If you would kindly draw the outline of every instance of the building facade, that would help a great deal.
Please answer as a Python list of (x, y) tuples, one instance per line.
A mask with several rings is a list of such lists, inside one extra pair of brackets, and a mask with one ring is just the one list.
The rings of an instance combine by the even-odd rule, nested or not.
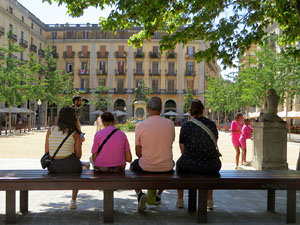
[[(134, 90), (140, 80), (144, 80), (146, 86), (151, 87), (153, 92), (150, 97), (155, 96), (160, 97), (163, 103), (163, 112), (173, 111), (181, 114), (184, 113), (183, 106), (183, 96), (188, 88), (192, 90), (194, 95), (203, 100), (206, 86), (206, 75), (215, 76), (220, 76), (220, 67), (213, 61), (208, 63), (204, 61), (197, 63), (194, 57), (196, 51), (205, 49), (209, 46), (201, 40), (190, 42), (186, 45), (178, 44), (173, 51), (166, 53), (159, 52), (159, 42), (164, 33), (158, 31), (150, 41), (145, 41), (142, 48), (137, 48), (128, 45), (128, 38), (132, 35), (139, 32), (141, 28), (134, 28), (126, 30), (120, 30), (115, 33), (102, 31), (98, 24), (44, 24), (24, 7), (15, 0), (2, 0), (0, 4), (0, 46), (6, 45), (6, 32), (12, 28), (16, 42), (26, 50), (17, 57), (26, 61), (28, 52), (34, 52), (42, 62), (44, 53), (43, 49), (48, 45), (52, 46), (54, 52), (53, 56), (57, 59), (57, 68), (66, 72), (71, 72), (73, 79), (73, 85), (87, 101), (93, 98), (95, 90), (100, 84), (111, 88), (107, 94), (109, 101), (108, 111), (119, 110), (127, 112), (129, 117), (133, 117)], [(90, 105), (83, 108), (81, 114), (82, 122), (92, 123), (96, 117), (89, 114), (97, 109)], [(55, 106), (49, 106), (48, 114), (52, 118), (58, 114)]]

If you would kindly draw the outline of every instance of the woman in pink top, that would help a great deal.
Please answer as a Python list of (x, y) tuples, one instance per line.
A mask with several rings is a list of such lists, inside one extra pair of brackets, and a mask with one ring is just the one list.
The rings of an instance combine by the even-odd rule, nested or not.
[(246, 139), (251, 139), (251, 135), (253, 131), (253, 129), (250, 125), (250, 119), (246, 118), (244, 120), (244, 126), (242, 128), (242, 133), (239, 139), (240, 144), (242, 149), (242, 165), (246, 165), (250, 164), (246, 162), (246, 154), (247, 150), (246, 145)]
[(242, 122), (243, 116), (241, 113), (236, 113), (235, 118), (234, 116), (235, 120), (233, 121), (232, 121), (230, 130), (231, 132), (232, 138), (232, 142), (234, 147), (236, 151), (236, 168), (234, 169), (238, 169), (239, 164), (240, 150), (240, 144), (239, 139), (241, 135), (242, 126)]
[[(94, 141), (92, 149), (92, 162), (95, 171), (104, 172), (120, 172), (125, 170), (126, 162), (132, 162), (132, 157), (128, 140), (124, 132), (115, 129), (115, 119), (111, 112), (106, 112), (101, 115), (102, 122), (105, 128), (99, 131), (95, 134)], [(99, 154), (98, 153), (98, 149), (102, 143), (114, 130), (116, 130), (108, 140), (103, 146)]]

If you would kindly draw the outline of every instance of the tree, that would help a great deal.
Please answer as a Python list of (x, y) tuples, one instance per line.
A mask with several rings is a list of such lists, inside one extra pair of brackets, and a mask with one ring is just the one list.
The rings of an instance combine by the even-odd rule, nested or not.
[(134, 101), (132, 102), (139, 101), (143, 101), (148, 102), (150, 98), (146, 97), (152, 93), (152, 89), (148, 87), (145, 86), (144, 80), (140, 80), (137, 87), (134, 92), (135, 92), (136, 95)]
[[(177, 43), (185, 43), (198, 39), (203, 40), (209, 44), (208, 49), (199, 49), (195, 57), (199, 62), (206, 58), (207, 62), (216, 57), (221, 60), (223, 64), (231, 66), (235, 58), (240, 58), (251, 45), (259, 43), (266, 35), (266, 28), (275, 22), (282, 29), (282, 35), (280, 41), (281, 44), (292, 44), (299, 40), (300, 26), (300, 0), (269, 0), (265, 1), (257, 0), (248, 1), (242, 0), (211, 0), (213, 1), (199, 0), (195, 1), (183, 0), (166, 1), (160, 0), (142, 0), (138, 1), (126, 0), (118, 1), (110, 0), (106, 1), (102, 0), (43, 0), (43, 2), (56, 2), (60, 5), (66, 2), (69, 15), (74, 17), (78, 17), (82, 15), (85, 9), (89, 7), (97, 7), (102, 10), (107, 6), (112, 7), (113, 9), (107, 19), (100, 17), (100, 24), (104, 30), (115, 30), (124, 29), (134, 27), (142, 27), (138, 34), (133, 34), (130, 38), (129, 43), (137, 46), (141, 46), (144, 40), (151, 40), (155, 32), (160, 31), (164, 32), (164, 36), (160, 42), (160, 46), (161, 50), (169, 50), (173, 49)], [(294, 49), (293, 53), (300, 55), (299, 50)]]
[(188, 88), (186, 93), (184, 95), (184, 108), (186, 112), (188, 112), (191, 106), (191, 104), (194, 98), (194, 96), (191, 89)]
[(76, 93), (73, 87), (73, 82), (70, 73), (65, 73), (62, 71), (56, 69), (57, 64), (56, 63), (56, 59), (53, 58), (51, 46), (47, 46), (45, 50), (45, 62), (39, 64), (41, 84), (43, 88), (40, 98), (45, 104), (45, 128), (47, 125), (47, 114), (48, 104), (55, 104), (59, 106), (70, 105), (72, 104), (72, 96)]
[(0, 86), (1, 84), (0, 93), (0, 100), (5, 102), (8, 104), (9, 112), (9, 122), (8, 127), (10, 133), (11, 131), (11, 107), (22, 104), (25, 99), (24, 91), (26, 84), (26, 76), (24, 76), (24, 70), (22, 66), (22, 62), (16, 58), (16, 54), (22, 51), (18, 46), (13, 44), (13, 33), (11, 29), (7, 34), (7, 42), (8, 40), (7, 48), (1, 47), (0, 46), (0, 50), (5, 56), (0, 58)]
[(108, 104), (109, 104), (108, 97), (103, 94), (106, 94), (110, 89), (111, 91), (111, 88), (104, 86), (100, 84), (99, 85), (95, 90), (95, 93), (93, 98), (90, 102), (90, 104), (94, 105), (97, 108), (103, 111), (108, 109), (107, 108)]

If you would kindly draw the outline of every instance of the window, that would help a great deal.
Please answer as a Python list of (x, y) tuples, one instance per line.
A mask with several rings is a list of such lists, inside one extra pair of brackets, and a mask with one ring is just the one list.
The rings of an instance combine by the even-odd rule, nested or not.
[(143, 67), (143, 63), (141, 62), (136, 62), (136, 72), (138, 73), (142, 73)]
[(153, 79), (151, 83), (152, 90), (155, 92), (159, 91), (158, 90), (158, 79)]
[(20, 60), (22, 60), (23, 62), (24, 56), (24, 52), (20, 52)]
[(188, 46), (187, 49), (187, 54), (189, 58), (190, 58), (194, 57), (195, 51), (195, 47), (191, 46)]
[(141, 46), (140, 48), (136, 48), (136, 53), (139, 55), (143, 53), (143, 48)]
[(21, 21), (24, 22), (24, 16), (22, 16)]
[(35, 24), (31, 23), (31, 29), (34, 29), (34, 25)]
[(100, 74), (102, 71), (102, 73), (106, 72), (106, 62), (105, 61), (101, 61), (99, 62), (99, 66)]
[(173, 80), (167, 80), (167, 88), (168, 92), (173, 92), (171, 93), (175, 92), (175, 80), (171, 79)]
[(118, 46), (118, 50), (120, 56), (121, 55), (124, 53), (124, 46)]
[(12, 14), (13, 14), (13, 9), (10, 5), (9, 7), (9, 13)]
[(39, 44), (39, 49), (42, 49), (42, 43)]
[(106, 54), (106, 46), (104, 45), (102, 46), (100, 46), (100, 54), (103, 58)]
[(40, 29), (40, 35), (42, 35), (42, 29)]
[(119, 61), (118, 64), (118, 70), (119, 74), (124, 74), (125, 72), (125, 62), (123, 61)]
[(121, 30), (123, 31), (119, 31), (118, 34), (118, 38), (121, 39), (125, 39), (125, 31)]
[(187, 88), (193, 91), (194, 89), (194, 80), (187, 80)]
[(187, 66), (186, 70), (188, 71), (186, 72), (192, 75), (194, 74), (194, 63), (192, 62), (187, 62), (186, 66)]
[(12, 32), (13, 30), (13, 25), (11, 24), (9, 24), (9, 28)]
[(173, 62), (169, 62), (168, 65), (168, 74), (174, 74), (175, 72), (175, 63)]
[(81, 64), (81, 70), (87, 71), (88, 66), (88, 62), (86, 61), (82, 61)]
[(101, 86), (106, 86), (106, 79), (102, 78), (100, 78), (98, 83), (100, 87)]
[(31, 46), (33, 43), (33, 38), (31, 36)]
[(67, 62), (66, 65), (66, 71), (67, 73), (72, 72), (73, 72), (73, 69), (72, 62)]
[(159, 53), (159, 49), (158, 46), (153, 46), (153, 53)]
[(89, 37), (89, 32), (87, 31), (82, 31), (82, 39), (88, 39)]
[(117, 92), (123, 92), (124, 90), (124, 79), (117, 79)]
[(74, 37), (74, 31), (66, 31), (66, 38), (69, 39), (73, 39)]
[(25, 32), (21, 31), (21, 40), (24, 40), (24, 33)]
[(159, 63), (157, 62), (152, 62), (152, 73), (156, 73), (155, 74), (159, 73)]
[(52, 53), (57, 53), (57, 46), (51, 46), (52, 50)]
[(85, 78), (81, 78), (80, 81), (80, 89), (86, 90), (87, 88), (87, 84), (88, 80)]
[(57, 32), (51, 32), (51, 39), (57, 39)]

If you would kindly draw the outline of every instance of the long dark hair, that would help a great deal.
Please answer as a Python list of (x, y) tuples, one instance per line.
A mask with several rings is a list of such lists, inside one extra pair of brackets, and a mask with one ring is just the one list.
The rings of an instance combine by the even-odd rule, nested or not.
[(243, 116), (243, 114), (239, 112), (237, 112), (234, 117), (235, 121), (236, 120), (241, 116)]
[(63, 133), (67, 133), (75, 131), (76, 132), (79, 134), (81, 134), (80, 126), (78, 117), (76, 113), (74, 108), (68, 106), (62, 108), (59, 113), (57, 127), (58, 125), (59, 131), (60, 129)]

